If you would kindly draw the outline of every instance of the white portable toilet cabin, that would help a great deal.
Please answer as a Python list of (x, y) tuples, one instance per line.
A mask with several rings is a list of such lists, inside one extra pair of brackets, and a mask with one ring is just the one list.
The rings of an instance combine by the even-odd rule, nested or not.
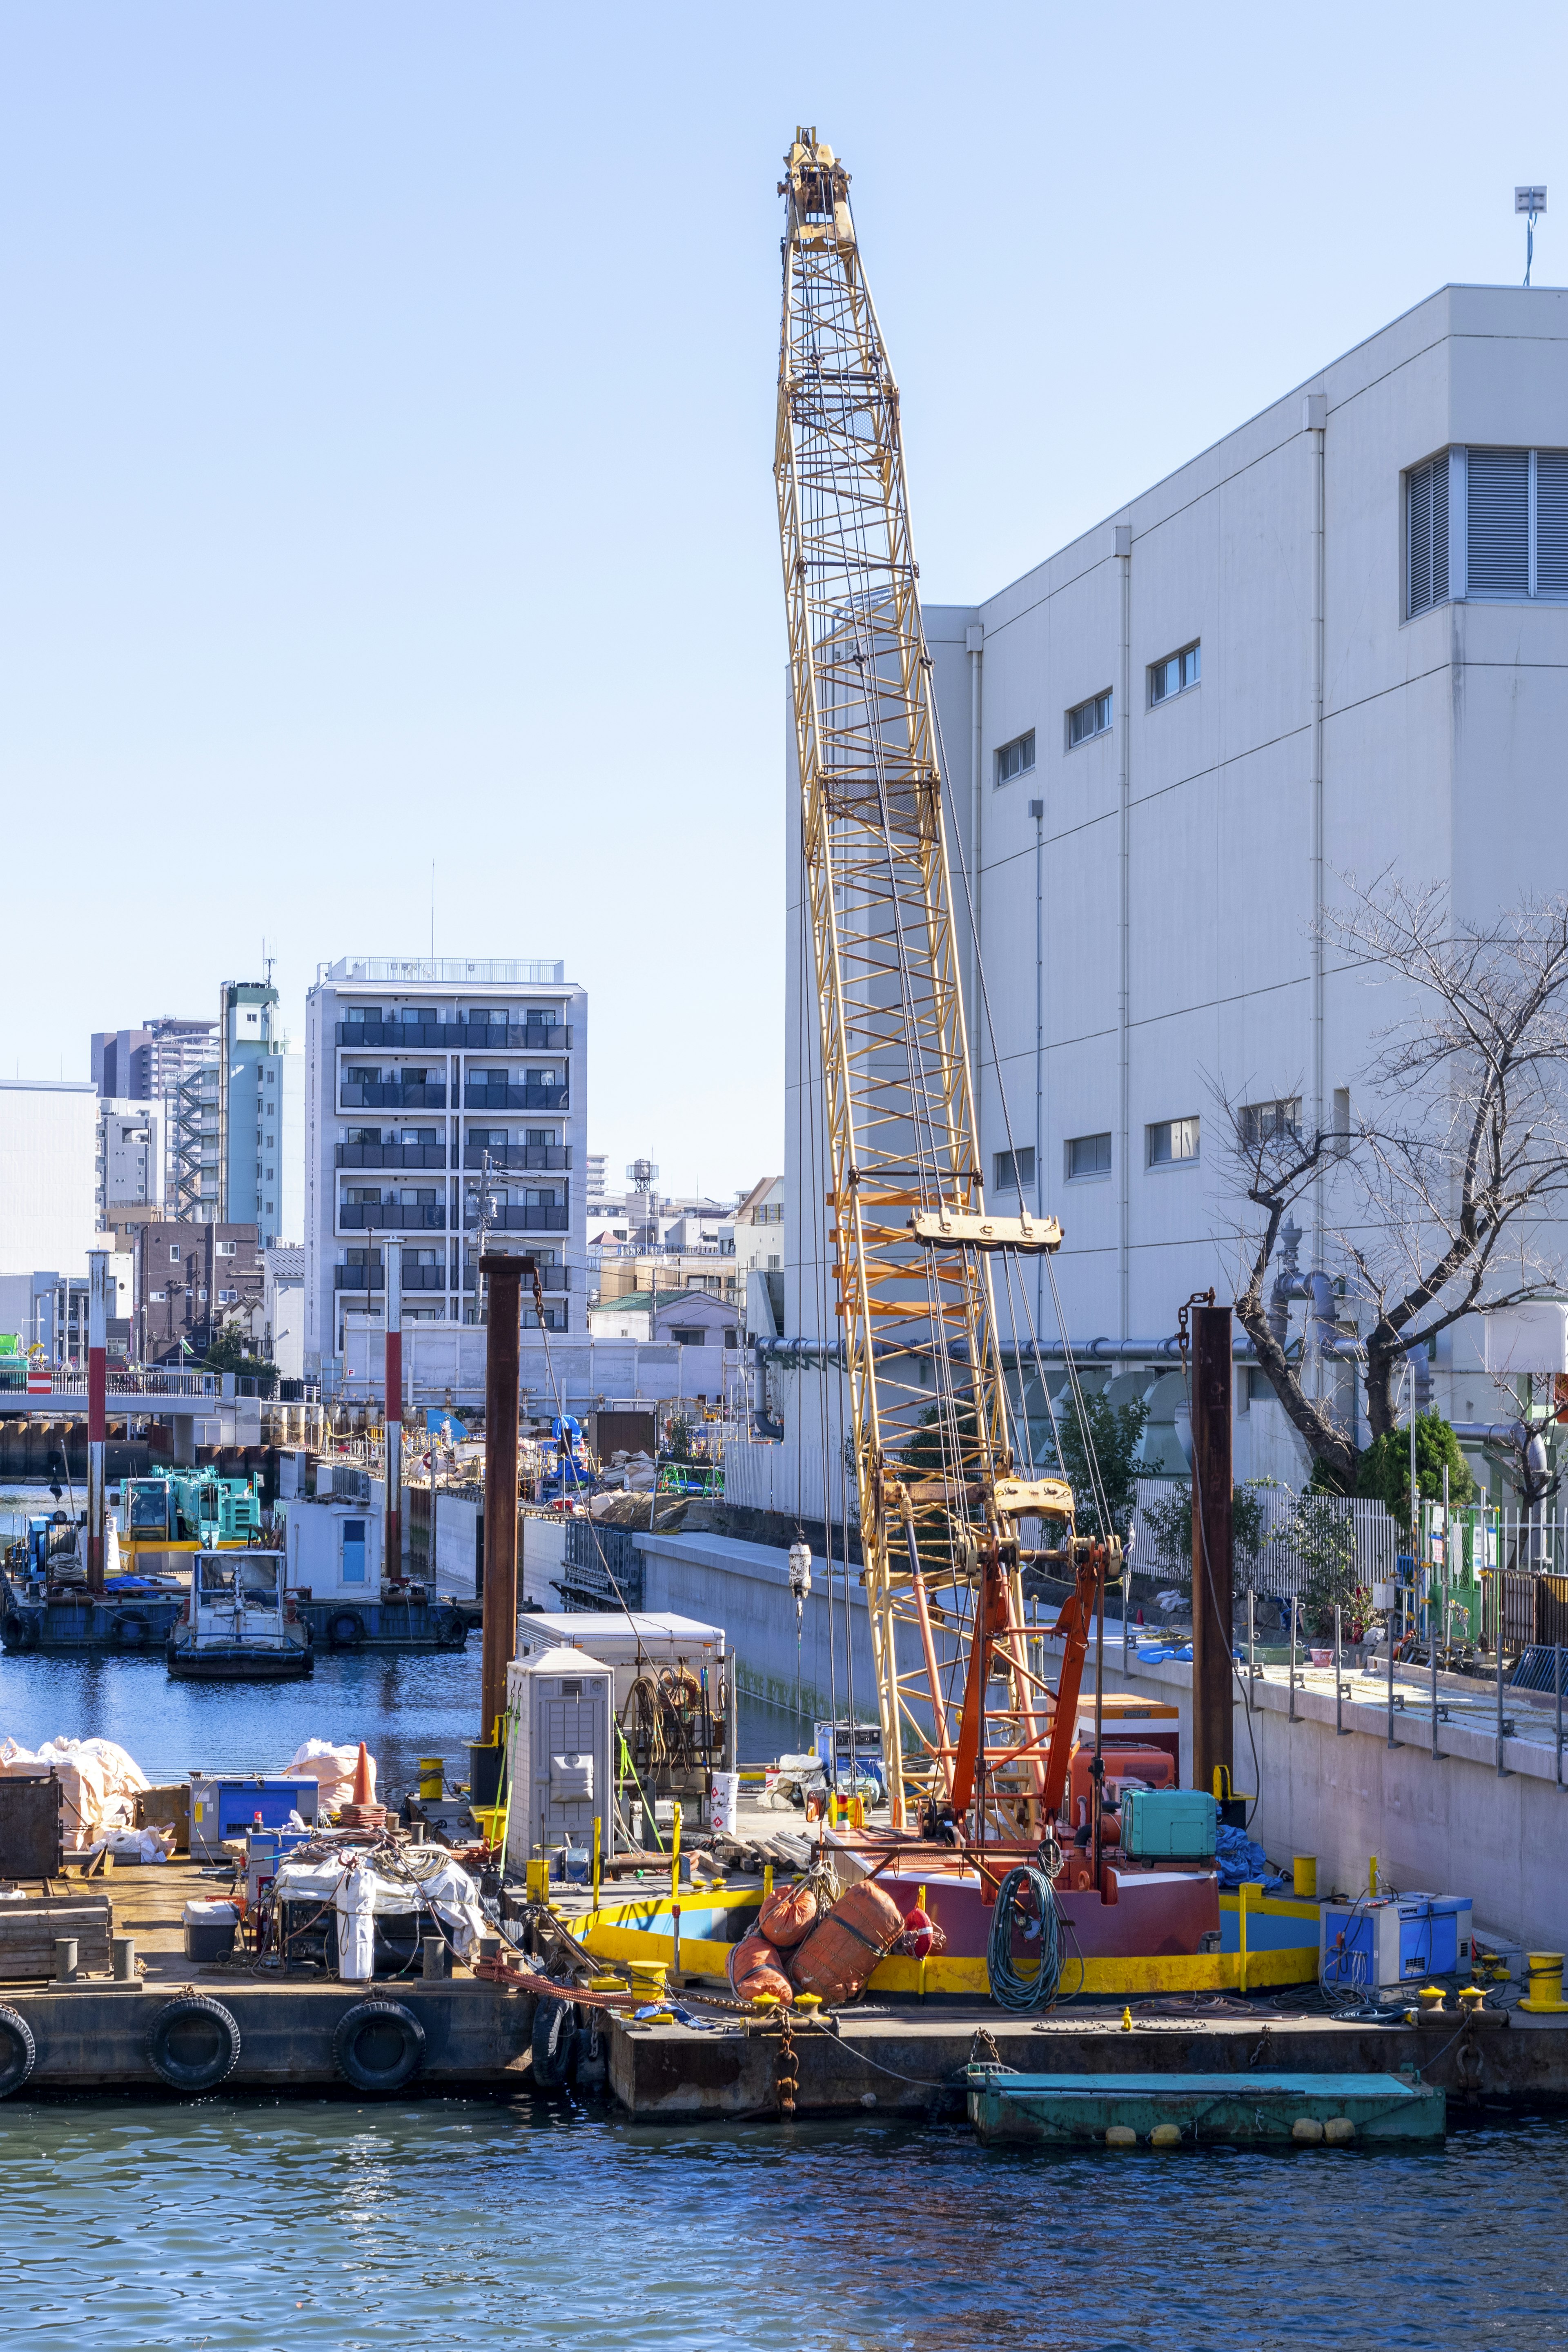
[(508, 1758), (509, 1798), (505, 1860), (508, 1870), (521, 1879), (527, 1863), (564, 1843), (591, 1849), (595, 1818), (600, 1822), (603, 1855), (613, 1853), (615, 1781), (612, 1758), (614, 1678), (612, 1668), (578, 1649), (555, 1644), (509, 1664), (507, 1697), (511, 1724)]
[(291, 1499), (287, 1506), (286, 1538), (289, 1586), (308, 1589), (313, 1600), (379, 1601), (381, 1594), (383, 1537), (382, 1515), (364, 1505), (346, 1501)]

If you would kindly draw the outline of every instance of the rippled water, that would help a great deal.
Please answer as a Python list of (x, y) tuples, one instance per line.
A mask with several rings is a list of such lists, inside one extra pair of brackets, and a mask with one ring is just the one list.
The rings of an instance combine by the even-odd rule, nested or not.
[(963, 2127), (752, 2126), (728, 2133), (638, 2129), (595, 2110), (433, 2102), (400, 2107), (254, 2101), (163, 2106), (99, 2101), (0, 2108), (5, 2331), (9, 2347), (561, 2347), (711, 2352), (969, 2352), (969, 2347), (1074, 2347), (1074, 2352), (1262, 2352), (1262, 2347), (1555, 2347), (1565, 2344), (1561, 2127), (1467, 2128), (1434, 2153), (1046, 2157), (981, 2149)]

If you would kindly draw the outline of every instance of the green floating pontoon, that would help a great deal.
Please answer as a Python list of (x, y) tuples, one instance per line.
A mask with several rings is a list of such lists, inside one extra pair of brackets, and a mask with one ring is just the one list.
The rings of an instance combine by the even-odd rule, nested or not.
[(1030, 2074), (973, 2065), (967, 2070), (969, 2117), (983, 2138), (1066, 2146), (1156, 2147), (1229, 2143), (1335, 2145), (1440, 2140), (1447, 2130), (1444, 2091), (1405, 2076), (1378, 2074), (1276, 2073), (1210, 2074)]

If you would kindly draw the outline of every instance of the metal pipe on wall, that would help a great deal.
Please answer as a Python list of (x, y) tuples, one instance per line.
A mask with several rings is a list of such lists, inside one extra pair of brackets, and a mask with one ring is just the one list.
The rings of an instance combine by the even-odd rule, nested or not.
[[(1324, 457), (1327, 394), (1310, 392), (1303, 396), (1302, 426), (1309, 442), (1310, 481), (1310, 868), (1312, 917), (1310, 941), (1310, 1006), (1313, 1133), (1321, 1135), (1325, 1127), (1324, 961), (1321, 927), (1324, 910), (1324, 786), (1323, 756), (1325, 564)], [(1325, 1225), (1322, 1168), (1313, 1179), (1314, 1265), (1323, 1263)]]
[(984, 798), (982, 767), (983, 740), (982, 687), (984, 627), (974, 623), (966, 629), (965, 646), (969, 657), (971, 719), (971, 842), (969, 861), (971, 900), (971, 949), (968, 1006), (973, 1096), (977, 1121), (982, 1121), (979, 1046), (978, 1041), (984, 1033), (981, 1007), (981, 916), (982, 885), (981, 859)]
[(1118, 1223), (1119, 1332), (1124, 1343), (1130, 1336), (1131, 1109), (1130, 1030), (1131, 910), (1130, 898), (1131, 796), (1131, 524), (1117, 524), (1113, 542), (1120, 595), (1119, 724), (1119, 971), (1118, 992)]

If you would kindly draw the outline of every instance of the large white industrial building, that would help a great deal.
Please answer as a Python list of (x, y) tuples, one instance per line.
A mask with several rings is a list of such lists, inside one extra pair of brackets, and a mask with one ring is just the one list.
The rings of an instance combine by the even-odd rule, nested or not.
[[(1446, 287), (1026, 574), (974, 606), (927, 605), (953, 832), (973, 880), (995, 1051), (970, 990), (972, 1050), (980, 1069), (985, 1184), (996, 1208), (1022, 1194), (1066, 1226), (1058, 1275), (1072, 1341), (1114, 1343), (1121, 1365), (1172, 1333), (1189, 1293), (1236, 1288), (1234, 1174), (1222, 1150), (1215, 1087), (1259, 1105), (1300, 1100), (1302, 1125), (1342, 1125), (1399, 991), (1313, 960), (1313, 916), (1351, 875), (1449, 882), (1459, 915), (1485, 919), (1568, 884), (1568, 805), (1556, 797), (1568, 730), (1568, 291)], [(788, 1174), (794, 1198), (822, 1202), (804, 1076), (816, 1063), (815, 1010), (799, 893), (798, 795), (789, 777)], [(1458, 1420), (1494, 1420), (1498, 1408), (1469, 1326), (1439, 1350), (1437, 1396)], [(791, 1222), (785, 1328), (818, 1336), (823, 1294), (805, 1217)], [(1250, 1466), (1294, 1468), (1281, 1415), (1270, 1406)], [(1308, 1231), (1300, 1264), (1332, 1248)], [(1260, 1396), (1242, 1373), (1238, 1404)]]

